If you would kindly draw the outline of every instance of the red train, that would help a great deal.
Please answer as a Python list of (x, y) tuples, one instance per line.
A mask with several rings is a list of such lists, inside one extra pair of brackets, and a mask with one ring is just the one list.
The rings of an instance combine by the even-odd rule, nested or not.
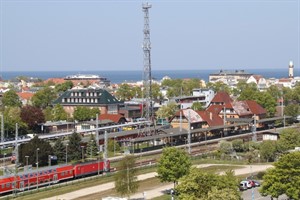
[[(32, 170), (28, 172), (21, 172), (16, 176), (12, 175), (6, 176), (0, 176), (0, 194), (16, 191), (21, 191), (28, 190), (32, 188), (36, 188), (42, 186), (58, 183), (58, 182), (69, 179), (77, 178), (94, 174), (101, 173), (105, 172), (104, 165), (104, 161), (94, 161), (92, 162), (82, 163), (70, 165), (56, 166), (41, 168), (38, 170)], [(110, 168), (110, 162), (108, 159), (107, 164), (107, 172)]]

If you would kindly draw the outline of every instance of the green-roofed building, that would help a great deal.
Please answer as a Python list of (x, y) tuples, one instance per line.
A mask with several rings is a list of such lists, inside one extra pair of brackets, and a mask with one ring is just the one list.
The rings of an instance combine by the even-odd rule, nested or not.
[(124, 105), (122, 104), (124, 103), (118, 100), (112, 95), (107, 91), (105, 89), (92, 87), (86, 88), (81, 88), (77, 87), (66, 91), (57, 99), (53, 102), (54, 105), (59, 104), (63, 106), (64, 110), (72, 116), (74, 111), (77, 106), (84, 106), (92, 108), (99, 108), (101, 114), (118, 114), (120, 105)]

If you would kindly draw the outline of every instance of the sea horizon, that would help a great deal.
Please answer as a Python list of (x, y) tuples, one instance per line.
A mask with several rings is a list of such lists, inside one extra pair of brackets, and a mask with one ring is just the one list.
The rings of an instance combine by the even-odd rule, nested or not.
[[(99, 77), (104, 77), (108, 79), (113, 83), (132, 82), (141, 81), (143, 78), (143, 70), (100, 70), (80, 71), (76, 70), (58, 71), (23, 71), (4, 71), (0, 72), (0, 77), (4, 80), (12, 80), (20, 76), (25, 76), (31, 78), (39, 78), (45, 80), (52, 78), (63, 78), (69, 75), (82, 74), (93, 74), (101, 76)], [(288, 77), (288, 68), (283, 69), (279, 68), (277, 69), (219, 69), (215, 69), (183, 70), (152, 70), (152, 76), (154, 80), (161, 80), (164, 76), (168, 76), (173, 79), (195, 78), (202, 79), (208, 82), (209, 74), (218, 72), (221, 70), (232, 71), (239, 70), (243, 70), (247, 73), (249, 73), (257, 75), (261, 75), (266, 78), (284, 78)], [(294, 69), (294, 76), (299, 76), (299, 72)]]

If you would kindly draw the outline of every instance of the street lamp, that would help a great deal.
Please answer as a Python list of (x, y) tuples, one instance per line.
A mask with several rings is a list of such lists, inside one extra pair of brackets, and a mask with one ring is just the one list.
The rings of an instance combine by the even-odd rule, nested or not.
[(26, 159), (26, 165), (28, 171), (28, 160), (29, 156), (26, 155), (25, 157)]
[(41, 149), (37, 148), (36, 150), (36, 154), (37, 166), (37, 190), (38, 188), (38, 175), (39, 177), (38, 166), (39, 166), (38, 163), (38, 151)]
[(68, 162), (68, 144), (66, 144), (66, 165)]
[(114, 136), (114, 157), (115, 155), (115, 148), (116, 136)]
[(4, 153), (3, 166), (3, 174), (4, 176), (5, 166), (5, 159), (6, 153)]
[(84, 153), (83, 152), (84, 146), (81, 146), (82, 152), (82, 163), (84, 160)]
[(93, 154), (92, 150), (93, 148), (93, 144), (94, 140), (91, 140), (90, 150), (91, 150), (91, 160), (93, 155), (92, 154)]
[(48, 164), (50, 168), (51, 165), (51, 155), (48, 155), (48, 161), (49, 163)]

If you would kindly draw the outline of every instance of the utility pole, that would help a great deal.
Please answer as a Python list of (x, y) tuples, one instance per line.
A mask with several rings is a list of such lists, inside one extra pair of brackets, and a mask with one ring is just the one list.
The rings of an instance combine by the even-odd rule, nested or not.
[(96, 114), (96, 130), (95, 135), (96, 133), (96, 139), (97, 151), (99, 151), (99, 130), (97, 129), (99, 129), (98, 114)]
[(253, 137), (252, 136), (252, 141), (256, 142), (257, 140), (256, 129), (257, 125), (256, 122), (257, 124), (256, 120), (256, 116), (254, 113), (253, 119), (254, 117), (254, 122), (252, 131)]
[(152, 6), (150, 4), (146, 3), (142, 5), (142, 7), (144, 14), (144, 31), (143, 29), (144, 37), (143, 45), (144, 59), (144, 81), (143, 83), (145, 92), (144, 93), (144, 100), (145, 104), (144, 115), (147, 121), (153, 121), (153, 116), (152, 95), (152, 85), (151, 64), (151, 46), (150, 37), (149, 16), (149, 10)]
[(188, 118), (189, 125), (188, 128), (188, 153), (191, 154), (191, 120), (190, 111), (189, 109)]
[(108, 171), (107, 166), (108, 168), (107, 163), (107, 151), (108, 147), (107, 149), (108, 140), (107, 142), (108, 139), (107, 132), (105, 129), (104, 138), (104, 152), (103, 156), (104, 160), (104, 171), (107, 172)]
[(4, 116), (1, 112), (0, 116), (1, 118), (1, 143), (5, 142), (4, 141)]

